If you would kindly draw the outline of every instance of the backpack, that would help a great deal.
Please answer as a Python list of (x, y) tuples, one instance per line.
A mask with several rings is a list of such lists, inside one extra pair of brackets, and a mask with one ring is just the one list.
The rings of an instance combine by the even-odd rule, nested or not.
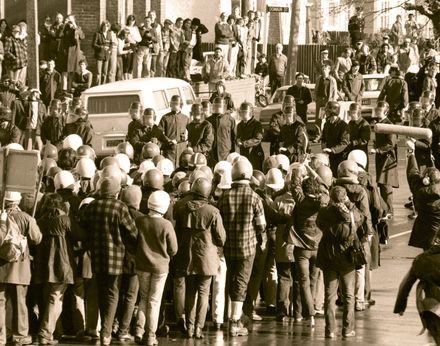
[(1, 259), (7, 262), (16, 262), (20, 260), (24, 254), (26, 250), (27, 246), (27, 239), (21, 232), (18, 225), (14, 219), (9, 214), (6, 221), (0, 220), (0, 259)]

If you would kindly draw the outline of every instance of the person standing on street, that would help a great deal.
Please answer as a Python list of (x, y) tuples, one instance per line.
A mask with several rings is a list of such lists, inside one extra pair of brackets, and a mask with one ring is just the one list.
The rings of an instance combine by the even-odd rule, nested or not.
[(269, 80), (271, 88), (271, 95), (276, 91), (276, 89), (284, 85), (284, 81), (287, 69), (287, 57), (282, 53), (283, 49), (283, 45), (281, 43), (277, 43), (275, 48), (277, 52), (270, 58), (269, 63)]
[(308, 106), (312, 101), (312, 97), (310, 89), (305, 85), (305, 77), (303, 73), (297, 73), (295, 77), (297, 83), (293, 85), (286, 91), (286, 96), (290, 95), (294, 97), (295, 107), (297, 115), (300, 116), (304, 124), (307, 124), (307, 114)]
[(406, 82), (401, 76), (399, 68), (396, 66), (392, 66), (389, 71), (391, 78), (387, 80), (380, 93), (377, 101), (385, 101), (389, 107), (389, 112), (387, 116), (393, 123), (397, 123), (402, 121), (402, 113), (403, 109), (407, 106), (408, 102), (408, 87)]
[(325, 108), (329, 101), (336, 101), (338, 96), (337, 89), (337, 83), (334, 77), (330, 76), (331, 66), (327, 64), (322, 66), (321, 74), (318, 78), (316, 82), (315, 92), (316, 108), (315, 122), (317, 126), (321, 128), (322, 120), (325, 116), (324, 114), (321, 114), (321, 108)]
[(392, 26), (390, 31), (391, 41), (394, 46), (397, 51), (399, 47), (403, 42), (404, 34), (404, 30), (402, 22), (402, 19), (400, 15), (398, 15), (397, 14), (395, 23)]
[[(363, 151), (368, 156), (368, 144), (370, 139), (371, 133), (371, 129), (369, 123), (362, 117), (361, 112), (361, 106), (357, 103), (352, 103), (349, 108), (349, 112), (350, 121), (348, 125), (348, 129), (350, 138), (349, 151), (358, 149)], [(364, 168), (368, 171), (368, 164)]]
[(362, 98), (365, 88), (365, 83), (362, 74), (359, 73), (359, 69), (360, 65), (356, 59), (352, 64), (350, 71), (345, 74), (343, 78), (342, 85), (342, 89), (344, 93), (347, 100), (355, 102), (361, 104)]

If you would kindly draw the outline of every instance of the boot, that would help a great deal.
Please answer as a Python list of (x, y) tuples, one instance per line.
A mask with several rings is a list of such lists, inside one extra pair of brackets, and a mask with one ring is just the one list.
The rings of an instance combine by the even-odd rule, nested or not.
[(240, 336), (244, 336), (248, 335), (248, 331), (247, 328), (243, 327), (240, 321), (234, 320), (230, 320), (229, 323), (229, 334), (231, 337)]

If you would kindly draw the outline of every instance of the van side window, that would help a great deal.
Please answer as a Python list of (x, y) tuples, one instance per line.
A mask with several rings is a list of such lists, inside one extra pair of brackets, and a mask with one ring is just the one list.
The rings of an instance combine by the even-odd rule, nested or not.
[(168, 102), (170, 101), (172, 96), (174, 95), (178, 95), (178, 96), (182, 97), (181, 92), (180, 94), (180, 89), (178, 88), (169, 88), (171, 89), (166, 89), (168, 98)]
[(195, 100), (194, 95), (191, 88), (187, 87), (183, 87), (183, 91), (186, 101), (186, 103), (190, 105), (194, 104)]
[(160, 111), (168, 108), (170, 106), (169, 105), (166, 98), (165, 92), (162, 90), (156, 90), (158, 91), (153, 91), (153, 95), (155, 107), (156, 111)]
[(92, 96), (87, 99), (87, 108), (90, 114), (98, 114), (121, 113), (127, 113), (130, 106), (132, 102), (137, 101), (139, 102), (141, 100), (137, 94), (132, 95), (122, 95), (100, 96)]

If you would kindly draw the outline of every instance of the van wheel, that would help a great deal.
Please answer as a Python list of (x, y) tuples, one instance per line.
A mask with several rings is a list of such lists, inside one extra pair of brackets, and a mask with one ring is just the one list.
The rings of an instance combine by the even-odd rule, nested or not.
[(268, 103), (268, 100), (266, 96), (262, 94), (261, 94), (257, 96), (257, 101), (261, 107), (267, 107)]

